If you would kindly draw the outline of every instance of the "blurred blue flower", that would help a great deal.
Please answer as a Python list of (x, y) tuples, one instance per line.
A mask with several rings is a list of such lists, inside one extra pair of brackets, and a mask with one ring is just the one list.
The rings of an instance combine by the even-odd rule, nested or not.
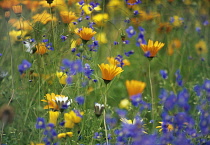
[(136, 32), (133, 27), (134, 26), (129, 26), (128, 30), (127, 28), (126, 31), (127, 33), (129, 38), (130, 38), (136, 34)]
[(79, 96), (75, 98), (75, 101), (80, 105), (84, 104), (85, 98), (83, 96)]
[(139, 107), (138, 106), (142, 101), (142, 95), (140, 94), (136, 94), (138, 95), (134, 95), (130, 97), (132, 105), (134, 105), (135, 107)]
[(36, 123), (36, 128), (39, 129), (44, 129), (46, 127), (45, 124), (45, 119), (40, 117), (38, 117)]
[(126, 52), (125, 50), (124, 54), (128, 57), (133, 54), (134, 54), (134, 50), (133, 50)]
[(31, 63), (26, 60), (23, 60), (21, 64), (18, 66), (18, 71), (19, 69), (20, 74), (22, 74), (28, 69), (31, 67)]
[(167, 79), (168, 78), (168, 74), (166, 70), (160, 70), (160, 75), (161, 75), (163, 79)]

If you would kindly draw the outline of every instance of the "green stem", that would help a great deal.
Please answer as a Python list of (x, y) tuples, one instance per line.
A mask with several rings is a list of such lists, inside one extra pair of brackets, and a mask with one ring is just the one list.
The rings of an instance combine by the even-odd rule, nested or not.
[(105, 105), (104, 114), (104, 123), (105, 133), (106, 141), (107, 145), (108, 145), (108, 134), (106, 124), (106, 114), (107, 100), (107, 90), (108, 88), (106, 84), (106, 91), (104, 97), (104, 107)]
[(151, 109), (152, 115), (152, 122), (153, 120), (152, 131), (154, 128), (154, 105), (155, 107), (154, 100), (153, 89), (151, 77), (151, 69), (150, 71), (151, 67), (150, 69), (151, 65), (151, 63), (150, 65), (151, 61), (149, 61), (149, 79), (151, 91), (152, 103), (152, 111)]

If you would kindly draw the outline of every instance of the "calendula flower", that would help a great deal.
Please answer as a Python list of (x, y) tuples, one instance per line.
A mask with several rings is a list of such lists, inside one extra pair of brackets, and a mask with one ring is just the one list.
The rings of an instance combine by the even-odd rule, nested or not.
[(72, 22), (74, 20), (78, 19), (78, 17), (76, 17), (74, 12), (62, 11), (60, 13), (61, 18), (63, 22), (63, 23), (67, 23), (68, 24)]
[(157, 41), (156, 41), (154, 44), (152, 40), (149, 40), (148, 43), (148, 45), (142, 44), (140, 45), (142, 49), (146, 55), (146, 57), (151, 58), (155, 57), (157, 53), (165, 44)]
[(42, 12), (44, 13), (38, 14), (37, 14), (31, 18), (35, 21), (33, 22), (39, 22), (43, 24), (46, 24), (51, 21), (55, 21), (58, 19), (56, 17), (52, 17), (52, 15), (48, 13), (47, 13), (46, 9), (45, 11)]
[(22, 5), (15, 5), (17, 6), (12, 6), (12, 8), (14, 12), (17, 16), (18, 17), (20, 17), (22, 12)]
[(134, 95), (141, 94), (144, 90), (146, 86), (146, 83), (140, 81), (134, 80), (130, 80), (132, 81), (127, 80), (126, 82), (126, 86), (128, 93), (130, 97)]
[(49, 111), (49, 123), (53, 123), (55, 126), (57, 124), (57, 120), (60, 113), (61, 112), (55, 111)]
[(89, 41), (97, 32), (96, 33), (93, 29), (86, 27), (81, 28), (79, 29), (78, 27), (75, 31), (75, 35), (76, 33), (82, 40)]
[(63, 95), (56, 95), (53, 93), (49, 94), (46, 94), (46, 96), (44, 96), (46, 100), (45, 101), (44, 99), (40, 101), (46, 102), (49, 104), (45, 106), (44, 109), (51, 109), (55, 110), (66, 109), (66, 107), (68, 107), (72, 102), (71, 98), (70, 100), (67, 99), (69, 98)]
[(205, 54), (208, 52), (206, 42), (204, 40), (200, 40), (197, 44), (196, 42), (195, 49), (196, 47), (196, 51), (198, 55)]
[(48, 50), (45, 43), (38, 43), (36, 46), (36, 53), (42, 55), (46, 53), (47, 53)]
[(117, 67), (116, 65), (109, 64), (111, 65), (102, 63), (101, 65), (98, 65), (102, 73), (102, 79), (106, 82), (104, 83), (109, 83), (113, 78), (122, 72), (123, 72), (123, 71), (121, 67)]

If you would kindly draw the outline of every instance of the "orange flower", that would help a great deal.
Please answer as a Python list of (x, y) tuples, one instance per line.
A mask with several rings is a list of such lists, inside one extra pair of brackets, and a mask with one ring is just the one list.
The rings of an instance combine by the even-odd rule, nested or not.
[(80, 36), (81, 39), (84, 40), (88, 41), (98, 32), (96, 32), (90, 28), (86, 27), (84, 27), (80, 29), (78, 27), (75, 31), (75, 35), (76, 33), (79, 37)]
[(157, 53), (165, 44), (157, 41), (153, 44), (153, 42), (154, 41), (150, 40), (149, 39), (148, 44), (149, 45), (141, 44), (141, 47), (144, 52), (145, 53), (149, 52), (150, 54), (151, 55), (146, 57), (152, 58), (155, 57)]
[(17, 6), (12, 6), (12, 8), (15, 14), (20, 15), (22, 12), (22, 5), (15, 5)]
[(51, 14), (47, 13), (46, 9), (43, 13), (39, 14), (37, 14), (31, 18), (35, 21), (33, 22), (39, 22), (43, 24), (46, 24), (51, 21), (57, 21), (57, 18), (53, 17), (53, 19)]
[(45, 43), (38, 43), (40, 44), (36, 45), (36, 50), (37, 48), (36, 52), (37, 54), (41, 54), (42, 55), (46, 53), (47, 53), (48, 49), (46, 48)]
[(6, 11), (7, 11), (12, 8), (12, 6), (18, 5), (20, 2), (17, 0), (4, 0), (0, 2), (0, 7), (1, 7)]
[(74, 12), (62, 11), (61, 10), (60, 15), (62, 19), (63, 23), (70, 23), (74, 20), (79, 18), (77, 17), (76, 17)]
[(143, 92), (146, 86), (146, 83), (140, 81), (134, 80), (130, 80), (132, 81), (127, 80), (126, 83), (126, 85), (127, 91), (130, 97), (134, 95), (136, 95)]

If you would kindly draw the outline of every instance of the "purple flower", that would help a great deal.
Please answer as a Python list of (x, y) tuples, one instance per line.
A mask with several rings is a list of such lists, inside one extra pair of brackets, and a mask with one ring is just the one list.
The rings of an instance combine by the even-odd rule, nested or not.
[(79, 59), (74, 61), (73, 61), (70, 68), (71, 74), (75, 75), (80, 72), (84, 72), (83, 71), (82, 61)]
[(18, 67), (19, 72), (22, 74), (28, 69), (31, 67), (31, 63), (26, 60), (23, 60), (22, 62)]
[(180, 85), (182, 87), (183, 86), (182, 77), (180, 73), (180, 70), (177, 70), (175, 73), (176, 81), (179, 87)]
[(48, 43), (47, 45), (46, 43), (46, 48), (49, 50), (54, 50), (53, 46), (52, 48), (52, 43)]
[(68, 37), (63, 35), (62, 34), (60, 38), (62, 39), (62, 42), (66, 41)]
[(75, 101), (80, 105), (84, 104), (85, 99), (84, 98), (83, 96), (79, 96), (75, 98)]
[(90, 79), (92, 78), (90, 77), (92, 74), (94, 70), (90, 68), (90, 65), (86, 63), (84, 69), (84, 75), (88, 77)]
[(37, 118), (36, 127), (38, 129), (44, 129), (46, 127), (45, 124), (45, 119), (40, 117)]
[(136, 34), (135, 30), (134, 30), (133, 26), (129, 26), (128, 30), (127, 28), (126, 31), (127, 33), (129, 38), (130, 38)]
[(125, 50), (124, 54), (128, 57), (133, 54), (134, 54), (134, 50), (133, 50), (126, 52)]
[(139, 14), (139, 12), (140, 11), (136, 10), (133, 12), (135, 16)]
[(166, 70), (160, 70), (160, 75), (161, 75), (163, 79), (167, 79), (168, 78), (168, 74)]
[(134, 105), (136, 107), (141, 103), (142, 99), (142, 95), (140, 94), (136, 94), (138, 95), (134, 95), (130, 97), (132, 105)]
[(150, 58), (151, 54), (150, 51), (146, 51), (144, 54), (144, 56)]
[(129, 3), (129, 0), (125, 0), (128, 5), (133, 5), (140, 4), (142, 2), (140, 0), (136, 0), (136, 2), (135, 3), (131, 2), (133, 3)]

